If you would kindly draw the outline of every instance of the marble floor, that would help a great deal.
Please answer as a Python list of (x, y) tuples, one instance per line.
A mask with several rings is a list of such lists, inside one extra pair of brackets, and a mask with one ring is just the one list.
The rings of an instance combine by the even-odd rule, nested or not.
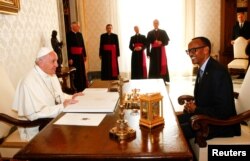
[[(194, 86), (195, 82), (196, 76), (174, 76), (176, 77), (171, 77), (171, 82), (166, 85), (167, 89), (169, 93), (169, 98), (170, 96), (171, 101), (176, 112), (180, 112), (183, 110), (183, 106), (179, 105), (177, 100), (180, 95), (193, 95)], [(237, 79), (237, 76), (232, 76), (234, 91), (237, 92), (238, 92), (241, 86), (243, 79)]]

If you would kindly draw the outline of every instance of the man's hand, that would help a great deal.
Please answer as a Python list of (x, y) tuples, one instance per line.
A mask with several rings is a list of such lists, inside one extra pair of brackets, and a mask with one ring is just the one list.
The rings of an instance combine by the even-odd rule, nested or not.
[(73, 60), (71, 58), (68, 62), (70, 66), (73, 65)]
[(195, 110), (197, 106), (196, 105), (194, 101), (191, 101), (187, 102), (184, 106), (184, 110), (188, 113), (194, 113)]
[(74, 99), (78, 96), (82, 96), (85, 95), (81, 92), (80, 92), (73, 94), (72, 99)]
[(72, 99), (65, 99), (65, 101), (63, 103), (64, 108), (71, 104), (74, 104), (78, 102), (78, 100)]
[(162, 45), (162, 41), (157, 41), (158, 45)]
[(162, 45), (162, 41), (155, 40), (155, 43), (158, 45)]
[(142, 47), (135, 47), (134, 49), (135, 51), (139, 51), (142, 50)]
[(72, 99), (65, 99), (65, 101), (63, 103), (64, 107), (66, 107), (71, 104), (74, 104), (78, 102), (79, 101), (74, 99), (78, 96), (82, 96), (85, 95), (81, 92), (79, 92), (74, 94), (73, 93)]

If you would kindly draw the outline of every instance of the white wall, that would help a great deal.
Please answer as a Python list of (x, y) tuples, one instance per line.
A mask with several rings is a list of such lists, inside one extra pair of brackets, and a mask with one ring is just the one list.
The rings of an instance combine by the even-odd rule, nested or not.
[(0, 14), (0, 64), (4, 66), (8, 73), (12, 83), (16, 86), (21, 77), (29, 71), (33, 67), (36, 54), (40, 47), (45, 45), (51, 47), (50, 39), (52, 30), (59, 30), (58, 13), (57, 4), (59, 0), (20, 0), (20, 11), (15, 15)]

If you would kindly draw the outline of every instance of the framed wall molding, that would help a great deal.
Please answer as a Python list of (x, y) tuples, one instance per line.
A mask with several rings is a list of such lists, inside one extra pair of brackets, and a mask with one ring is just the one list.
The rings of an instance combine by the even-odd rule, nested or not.
[(16, 14), (20, 9), (20, 0), (0, 0), (0, 13), (12, 14)]

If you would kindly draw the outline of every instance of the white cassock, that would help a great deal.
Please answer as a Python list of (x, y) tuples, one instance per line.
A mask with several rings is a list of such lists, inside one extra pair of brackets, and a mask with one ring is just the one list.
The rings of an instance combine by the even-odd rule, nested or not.
[[(19, 83), (17, 87), (13, 104), (12, 109), (17, 111), (19, 118), (25, 120), (35, 120), (41, 118), (53, 118), (63, 111), (63, 100), (73, 97), (70, 95), (68, 95), (62, 92), (61, 86), (57, 76), (55, 75), (51, 76), (42, 71), (36, 64), (35, 66)], [(20, 136), (22, 140), (29, 140), (33, 138), (39, 131), (39, 127), (34, 127), (30, 128), (19, 128)], [(56, 105), (56, 100), (62, 102)]]

